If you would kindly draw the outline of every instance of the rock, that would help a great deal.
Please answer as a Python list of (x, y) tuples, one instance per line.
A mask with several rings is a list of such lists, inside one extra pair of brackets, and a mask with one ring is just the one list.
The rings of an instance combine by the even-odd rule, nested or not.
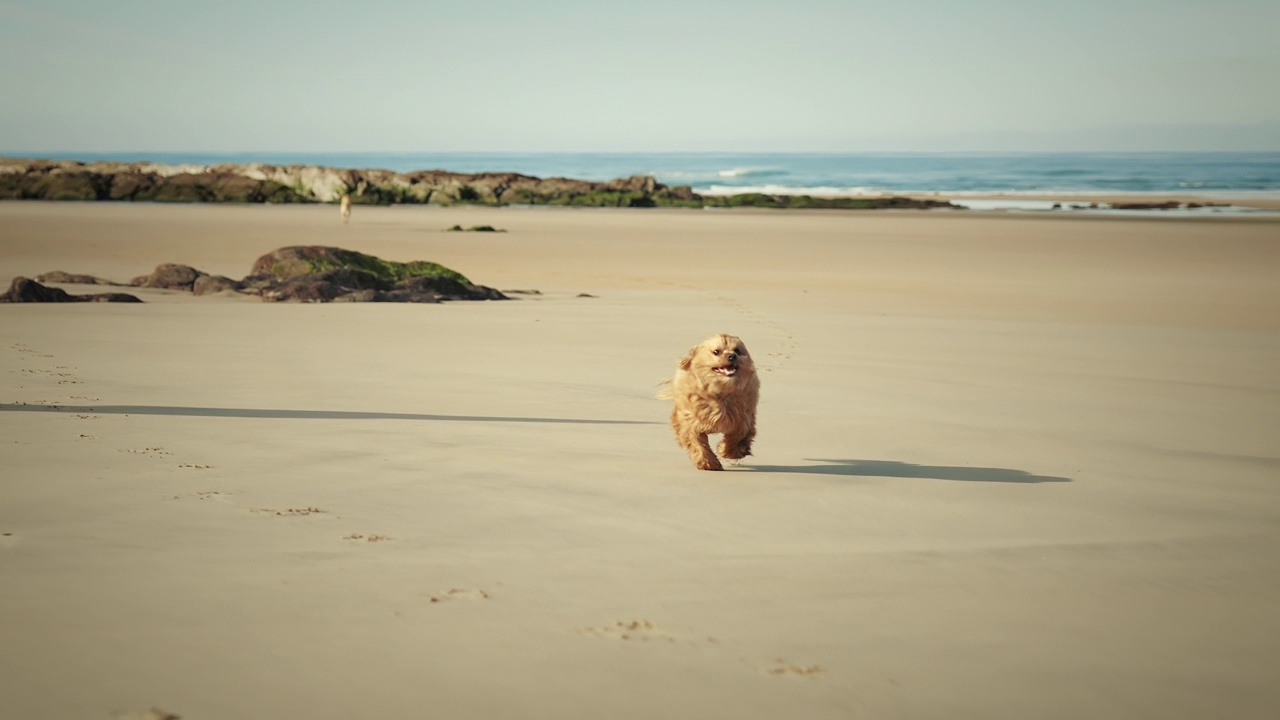
[(47, 287), (34, 280), (19, 276), (13, 280), (7, 292), (0, 296), (0, 303), (49, 303), (72, 302), (129, 302), (138, 303), (142, 301), (135, 296), (123, 293), (109, 293), (82, 295), (72, 295), (61, 289)]
[[(444, 300), (499, 300), (508, 299), (504, 294), (493, 288), (478, 285), (448, 277), (440, 276), (432, 277), (425, 276), (406, 279), (396, 284), (394, 288), (379, 297), (379, 301), (390, 302), (426, 302)], [(435, 300), (426, 300), (422, 298), (435, 298)]]
[(134, 200), (154, 198), (155, 188), (162, 179), (158, 175), (134, 171), (127, 171), (112, 176), (108, 198), (112, 200)]
[(402, 173), (378, 169), (352, 169), (256, 163), (206, 166), (147, 163), (81, 162), (0, 158), (0, 198), (188, 202), (334, 202), (347, 193), (355, 204), (514, 204), (607, 207), (740, 207), (856, 209), (958, 207), (944, 201), (897, 198), (819, 198), (750, 194), (730, 197), (697, 195), (689, 186), (667, 187), (648, 175), (598, 182), (561, 178), (540, 178), (514, 173), (454, 173), (437, 169)]
[(90, 302), (114, 302), (137, 303), (143, 302), (141, 299), (133, 295), (125, 293), (116, 293), (104, 293), (77, 295), (72, 297), (80, 298)]
[(195, 279), (192, 288), (194, 295), (199, 296), (213, 294), (229, 290), (240, 290), (242, 287), (242, 283), (220, 275), (206, 275), (202, 274)]
[[(330, 302), (340, 297), (360, 291), (372, 291), (374, 295), (363, 293), (359, 297), (376, 297), (377, 291), (389, 289), (390, 284), (373, 273), (353, 268), (341, 268), (325, 272), (296, 276), (262, 289), (260, 294), (265, 302)], [(348, 301), (359, 301), (353, 298)]]
[(191, 291), (197, 279), (206, 274), (189, 266), (179, 264), (166, 263), (157, 266), (150, 275), (137, 277), (130, 281), (129, 285), (135, 287), (159, 288)]
[(278, 249), (257, 259), (250, 272), (250, 276), (269, 275), (281, 280), (343, 268), (359, 269), (374, 274), (390, 285), (410, 277), (429, 276), (451, 277), (464, 283), (470, 282), (465, 276), (435, 263), (420, 261), (406, 263), (386, 260), (366, 254), (335, 247), (321, 246), (291, 246)]
[(373, 302), (378, 300), (379, 291), (370, 289), (358, 290), (333, 298), (333, 302)]
[(1182, 204), (1174, 200), (1165, 202), (1145, 202), (1123, 203), (1111, 203), (1111, 209), (1118, 210), (1165, 210), (1178, 209)]
[(76, 302), (75, 298), (62, 289), (47, 287), (34, 280), (20, 276), (13, 279), (8, 290), (4, 295), (0, 295), (0, 302), (19, 303), (42, 302)]
[(255, 262), (250, 275), (241, 281), (242, 291), (259, 295), (267, 302), (399, 302), (432, 303), (447, 300), (475, 300), (508, 299), (496, 289), (473, 284), (463, 275), (438, 264), (424, 261), (402, 263), (335, 247), (317, 246), (293, 246), (276, 250), (261, 257)]
[(114, 286), (120, 284), (90, 275), (68, 273), (61, 271), (53, 271), (36, 276), (36, 280), (42, 283), (85, 284), (110, 285)]

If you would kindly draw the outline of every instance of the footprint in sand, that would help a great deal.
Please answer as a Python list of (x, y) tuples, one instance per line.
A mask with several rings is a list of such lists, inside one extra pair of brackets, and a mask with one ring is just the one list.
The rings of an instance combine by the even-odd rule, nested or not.
[(20, 343), (14, 343), (10, 347), (20, 353), (43, 358), (51, 358), (54, 357), (50, 354), (40, 352)]
[(574, 631), (578, 634), (629, 642), (679, 644), (697, 647), (719, 645), (720, 641), (710, 635), (700, 639), (691, 638), (670, 632), (645, 619), (618, 621), (606, 626), (579, 628)]
[(322, 514), (326, 514), (327, 511), (314, 507), (276, 509), (270, 508), (252, 507), (249, 512), (257, 514), (262, 514), (278, 516), (306, 516)]
[(5, 531), (0, 533), (0, 547), (11, 547), (17, 545), (19, 538), (14, 532)]
[(344, 540), (353, 541), (360, 541), (372, 543), (385, 541), (392, 539), (388, 536), (376, 534), (371, 534), (367, 535), (354, 533), (342, 537)]
[(171, 500), (180, 500), (192, 497), (198, 500), (215, 500), (229, 505), (230, 502), (228, 494), (217, 491), (198, 491), (191, 495), (176, 495), (168, 496), (164, 499)]
[(486, 600), (491, 597), (486, 591), (479, 589), (470, 589), (454, 588), (437, 595), (429, 596), (429, 602), (436, 603), (452, 600)]
[[(646, 643), (677, 644), (703, 648), (714, 647), (727, 647), (719, 640), (711, 635), (701, 639), (685, 638), (661, 628), (649, 620), (640, 619), (628, 621), (618, 621), (606, 626), (581, 628), (575, 630), (578, 634), (620, 641)], [(816, 678), (825, 674), (826, 670), (817, 664), (808, 665), (791, 662), (783, 658), (776, 658), (771, 664), (757, 669), (769, 675)], [(738, 659), (748, 666), (754, 665), (745, 658)]]
[(118, 452), (129, 454), (151, 456), (165, 456), (173, 454), (161, 447), (145, 447), (143, 448), (132, 448), (118, 449)]
[(178, 468), (193, 469), (203, 470), (206, 469), (211, 469), (215, 466), (210, 465), (194, 464), (188, 463), (178, 464)]
[(786, 676), (816, 678), (825, 674), (825, 669), (818, 665), (804, 665), (789, 662), (782, 658), (776, 658), (774, 662), (763, 669), (766, 674), (777, 676)]
[(623, 641), (676, 643), (678, 638), (658, 628), (653, 622), (643, 619), (625, 621), (618, 621), (612, 624), (598, 627), (579, 628), (575, 631), (580, 634)]

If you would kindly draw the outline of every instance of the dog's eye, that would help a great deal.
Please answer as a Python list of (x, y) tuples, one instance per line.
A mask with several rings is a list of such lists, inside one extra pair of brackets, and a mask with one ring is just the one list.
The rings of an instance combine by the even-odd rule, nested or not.
[(745, 357), (746, 353), (745, 348), (739, 347), (737, 348), (733, 351), (739, 355), (744, 355)]
[(713, 350), (713, 354), (717, 356), (721, 355), (722, 351), (722, 350), (717, 348)]

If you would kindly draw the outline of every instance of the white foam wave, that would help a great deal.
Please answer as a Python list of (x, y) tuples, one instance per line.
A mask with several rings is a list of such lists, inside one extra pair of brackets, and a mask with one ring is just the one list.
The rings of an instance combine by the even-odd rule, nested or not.
[(719, 177), (726, 178), (735, 178), (778, 175), (787, 173), (775, 169), (754, 167), (741, 167), (725, 170), (721, 170), (716, 173)]
[(759, 193), (773, 195), (807, 195), (815, 197), (874, 197), (893, 196), (967, 198), (1006, 198), (1032, 201), (1047, 198), (1086, 198), (1104, 196), (1108, 197), (1159, 198), (1181, 195), (1211, 199), (1242, 199), (1273, 200), (1280, 199), (1280, 190), (1233, 190), (1157, 191), (1117, 191), (1066, 189), (1006, 190), (977, 190), (893, 189), (874, 187), (799, 186), (774, 184), (740, 185), (712, 184), (693, 188), (698, 194), (719, 196), (749, 193)]
[(883, 189), (864, 187), (834, 187), (818, 186), (810, 187), (779, 185), (772, 184), (747, 186), (713, 185), (695, 188), (695, 192), (705, 195), (723, 196), (739, 194), (756, 193), (774, 195), (807, 195), (815, 197), (852, 197), (881, 196), (892, 193)]

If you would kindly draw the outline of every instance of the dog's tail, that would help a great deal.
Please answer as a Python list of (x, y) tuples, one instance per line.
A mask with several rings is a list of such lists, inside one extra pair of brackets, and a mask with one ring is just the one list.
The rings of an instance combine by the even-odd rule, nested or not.
[(659, 389), (656, 395), (657, 399), (672, 399), (674, 396), (671, 385), (671, 379), (669, 378), (664, 380), (657, 384)]

